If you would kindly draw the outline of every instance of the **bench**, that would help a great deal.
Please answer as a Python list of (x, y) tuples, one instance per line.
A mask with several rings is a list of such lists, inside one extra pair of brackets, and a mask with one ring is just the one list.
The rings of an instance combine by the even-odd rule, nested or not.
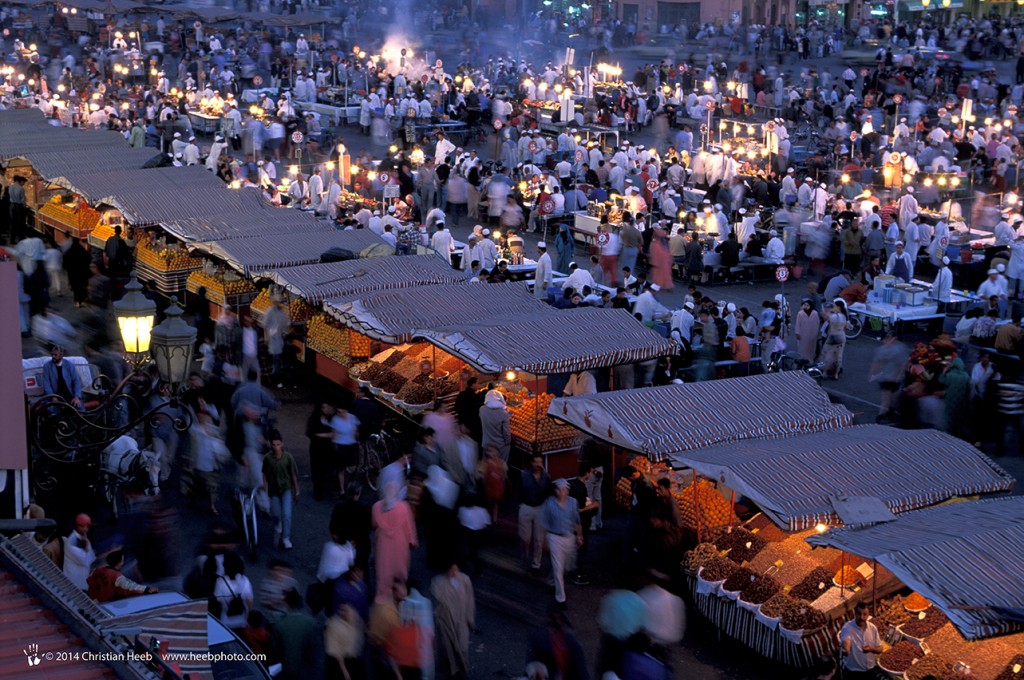
[[(716, 377), (719, 371), (728, 371), (735, 367), (741, 367), (745, 368), (744, 375), (751, 376), (751, 365), (756, 363), (759, 367), (761, 363), (761, 356), (753, 356), (746, 362), (741, 363), (732, 359), (716, 361), (714, 365)], [(678, 369), (675, 376), (685, 380), (685, 376), (695, 375), (697, 368), (696, 362), (689, 366)]]

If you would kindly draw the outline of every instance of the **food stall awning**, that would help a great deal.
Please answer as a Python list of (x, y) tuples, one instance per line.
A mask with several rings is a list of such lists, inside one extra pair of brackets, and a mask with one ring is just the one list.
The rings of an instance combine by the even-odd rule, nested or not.
[(316, 264), (279, 269), (266, 272), (265, 276), (275, 283), (304, 298), (312, 305), (329, 298), (359, 295), (375, 291), (433, 284), (450, 284), (464, 281), (465, 276), (434, 254), (410, 256), (395, 256)]
[(67, 176), (130, 168), (138, 169), (157, 164), (162, 156), (157, 150), (150, 148), (137, 149), (130, 146), (121, 134), (111, 131), (83, 130), (49, 125), (39, 109), (0, 111), (0, 162), (6, 163), (15, 159), (25, 160), (45, 179), (52, 181)]
[(902, 513), (943, 502), (955, 496), (1010, 491), (1015, 479), (978, 450), (958, 438), (933, 430), (907, 431), (879, 425), (866, 425), (766, 440), (750, 440), (672, 454), (670, 460), (719, 481), (754, 501), (777, 525), (790, 531), (802, 531), (820, 524), (832, 525), (845, 520), (837, 507), (843, 499), (878, 499), (891, 513)]
[(917, 591), (945, 613), (965, 638), (976, 639), (1024, 630), (1020, 615), (1024, 598), (1024, 496), (948, 504), (908, 513), (891, 522), (867, 527), (845, 527), (807, 538), (810, 544), (830, 546), (870, 559), (876, 559), (907, 585)]
[(463, 282), (449, 285), (427, 286), (384, 291), (361, 296), (352, 300), (334, 299), (324, 304), (325, 310), (351, 328), (372, 338), (395, 344), (408, 341), (421, 331), (462, 323), (469, 319), (482, 319), (501, 315), (502, 319), (530, 315), (538, 316), (559, 313), (554, 308), (535, 298), (523, 282), (478, 285)]
[(318, 220), (311, 214), (297, 210), (273, 207), (265, 203), (256, 189), (242, 189), (236, 191), (239, 208), (226, 213), (212, 212), (206, 216), (191, 216), (171, 221), (160, 221), (161, 226), (171, 234), (189, 243), (273, 236), (285, 240), (297, 234), (319, 233), (328, 234), (336, 232), (332, 224)]
[(573, 372), (642, 361), (673, 354), (678, 346), (636, 320), (626, 310), (582, 308), (541, 315), (532, 312), (511, 318), (504, 315), (448, 327), (422, 331), (416, 335), (459, 357), (484, 374), (515, 370), (542, 375)]
[(696, 383), (642, 388), (555, 399), (547, 413), (614, 445), (643, 454), (657, 462), (674, 453), (740, 440), (814, 432), (851, 425), (853, 416), (845, 407), (831, 403), (827, 394), (812, 378), (799, 371), (786, 372)]
[(221, 259), (234, 269), (247, 276), (255, 276), (267, 270), (318, 263), (323, 253), (332, 248), (346, 249), (358, 256), (365, 248), (385, 243), (379, 236), (365, 229), (342, 231), (333, 229), (325, 232), (279, 234), (246, 238), (235, 238), (197, 243), (193, 250)]

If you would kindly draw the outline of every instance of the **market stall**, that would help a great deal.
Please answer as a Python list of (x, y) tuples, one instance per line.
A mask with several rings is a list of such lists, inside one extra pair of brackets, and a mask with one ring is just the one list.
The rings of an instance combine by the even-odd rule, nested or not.
[(878, 602), (905, 587), (890, 567), (857, 550), (815, 547), (815, 538), (832, 526), (892, 521), (896, 515), (971, 494), (1007, 492), (1014, 484), (1013, 478), (973, 447), (949, 435), (931, 430), (904, 431), (875, 424), (767, 440), (748, 440), (672, 455), (672, 464), (689, 468), (695, 485), (699, 474), (734, 506), (755, 507), (761, 511), (741, 526), (721, 528), (709, 522), (685, 562), (687, 582), (698, 609), (722, 631), (769, 658), (802, 667), (813, 666), (822, 654), (831, 654), (837, 643), (836, 633), (859, 601), (870, 603), (879, 617), (895, 618), (893, 601)]
[(372, 247), (385, 245), (383, 240), (371, 231), (359, 228), (359, 230), (317, 232), (290, 234), (288, 238), (283, 238), (279, 235), (269, 235), (198, 242), (193, 245), (193, 251), (221, 260), (233, 269), (246, 276), (256, 276), (274, 269), (318, 263), (326, 252), (336, 248), (358, 256)]
[[(457, 357), (472, 369), (484, 375), (515, 376), (519, 384), (529, 388), (521, 412), (513, 411), (513, 444), (523, 453), (543, 453), (549, 471), (555, 476), (571, 476), (575, 474), (579, 436), (573, 428), (557, 424), (544, 417), (552, 411), (553, 394), (549, 393), (548, 378), (629, 364), (633, 365), (670, 355), (678, 349), (673, 343), (637, 321), (622, 310), (583, 308), (571, 310), (559, 310), (539, 315), (534, 311), (514, 316), (504, 314), (448, 326), (419, 330), (417, 334), (445, 352)], [(583, 336), (579, 335), (579, 328), (599, 328), (602, 332)]]
[(189, 294), (198, 295), (200, 288), (205, 289), (205, 295), (209, 302), (212, 318), (218, 318), (228, 306), (241, 315), (256, 296), (256, 288), (250, 280), (243, 278), (233, 271), (217, 265), (208, 261), (201, 269), (191, 272), (186, 279), (186, 289)]
[(202, 259), (189, 254), (183, 243), (170, 241), (162, 236), (151, 235), (147, 238), (141, 238), (135, 245), (135, 269), (140, 280), (152, 282), (158, 291), (167, 296), (176, 295), (181, 296), (191, 273), (203, 268), (204, 264)]
[[(902, 648), (919, 659), (913, 665), (901, 659), (907, 679), (918, 680), (927, 672), (942, 680), (969, 677), (985, 680), (1011, 680), (1024, 674), (1024, 624), (1021, 620), (1021, 606), (1024, 601), (1024, 517), (1024, 498), (1018, 496), (938, 506), (909, 513), (888, 522), (865, 526), (834, 529), (807, 539), (811, 544), (839, 549), (877, 561), (922, 597), (916, 613), (891, 628), (879, 629), (891, 640), (898, 638), (910, 643)], [(896, 662), (883, 655), (880, 664)]]
[(812, 378), (801, 372), (793, 371), (697, 383), (642, 388), (555, 399), (548, 414), (614, 446), (641, 453), (657, 463), (672, 454), (721, 443), (827, 430), (852, 425), (853, 415), (844, 407), (830, 402), (828, 395)]

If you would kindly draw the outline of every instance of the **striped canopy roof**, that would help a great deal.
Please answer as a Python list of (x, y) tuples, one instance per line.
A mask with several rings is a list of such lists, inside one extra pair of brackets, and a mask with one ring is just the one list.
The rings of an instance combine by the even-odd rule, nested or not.
[(845, 407), (831, 403), (826, 392), (810, 377), (799, 371), (784, 372), (687, 384), (652, 387), (554, 399), (547, 413), (614, 445), (643, 454), (658, 462), (671, 454), (738, 440), (813, 432), (851, 425), (853, 416)]
[(1012, 488), (1014, 479), (986, 456), (962, 440), (934, 430), (907, 431), (878, 425), (866, 425), (766, 440), (750, 440), (673, 454), (670, 459), (719, 481), (754, 501), (778, 526), (791, 531), (801, 531), (821, 523), (834, 525), (843, 519), (833, 506), (834, 498), (878, 498), (894, 514), (931, 506), (955, 496), (1006, 491)]
[(835, 547), (868, 559), (876, 559), (907, 585), (920, 593), (943, 611), (966, 638), (975, 639), (1024, 630), (1024, 505), (1024, 496), (950, 504), (908, 513), (890, 522), (868, 527), (844, 527), (808, 537), (808, 543)]
[[(209, 627), (209, 603), (205, 600), (186, 600), (130, 614), (121, 615), (106, 621), (103, 626), (105, 630), (137, 630), (141, 641), (148, 645), (153, 638), (167, 643), (167, 651), (174, 655), (185, 654), (206, 655), (210, 650)], [(199, 655), (196, 659), (178, 657), (169, 663), (180, 668), (182, 675), (187, 674), (197, 680), (214, 680), (210, 662)]]
[(481, 372), (492, 373), (509, 370), (518, 370), (541, 375), (573, 372), (642, 361), (673, 354), (678, 346), (634, 319), (626, 310), (614, 309), (580, 308), (539, 314), (533, 311), (510, 318), (505, 315), (468, 321), (458, 325), (421, 331), (416, 335), (461, 358)]
[(425, 255), (371, 258), (284, 268), (266, 272), (265, 276), (293, 293), (301, 296), (313, 305), (330, 298), (361, 295), (375, 291), (433, 284), (451, 284), (464, 280), (464, 274), (453, 269), (449, 264), (433, 254)]
[(559, 311), (535, 298), (524, 283), (476, 284), (463, 282), (454, 284), (406, 288), (362, 295), (354, 300), (335, 299), (325, 303), (325, 309), (348, 326), (371, 337), (391, 343), (406, 342), (416, 335), (418, 331), (427, 330), (498, 316), (505, 320), (516, 317), (555, 314)]
[(365, 249), (374, 245), (383, 245), (384, 241), (371, 231), (364, 229), (341, 231), (326, 225), (329, 230), (304, 233), (277, 234), (244, 238), (234, 238), (196, 243), (194, 249), (220, 259), (244, 275), (254, 276), (272, 269), (318, 263), (322, 253), (332, 248), (340, 248), (350, 250), (357, 256)]

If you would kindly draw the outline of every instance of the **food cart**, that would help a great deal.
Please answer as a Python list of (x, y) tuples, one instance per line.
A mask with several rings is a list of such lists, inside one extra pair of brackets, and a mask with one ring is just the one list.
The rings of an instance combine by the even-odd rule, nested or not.
[(1024, 498), (1014, 496), (941, 505), (904, 514), (893, 520), (871, 526), (838, 528), (809, 538), (807, 542), (865, 556), (884, 566), (916, 593), (893, 606), (891, 601), (884, 613), (895, 612), (879, 621), (879, 631), (893, 648), (879, 657), (879, 665), (891, 675), (920, 680), (928, 673), (941, 680), (958, 680), (966, 676), (983, 680), (1011, 680), (1024, 676), (1024, 625), (1019, 614), (1024, 595), (1024, 563), (1019, 559), (1024, 546)]

